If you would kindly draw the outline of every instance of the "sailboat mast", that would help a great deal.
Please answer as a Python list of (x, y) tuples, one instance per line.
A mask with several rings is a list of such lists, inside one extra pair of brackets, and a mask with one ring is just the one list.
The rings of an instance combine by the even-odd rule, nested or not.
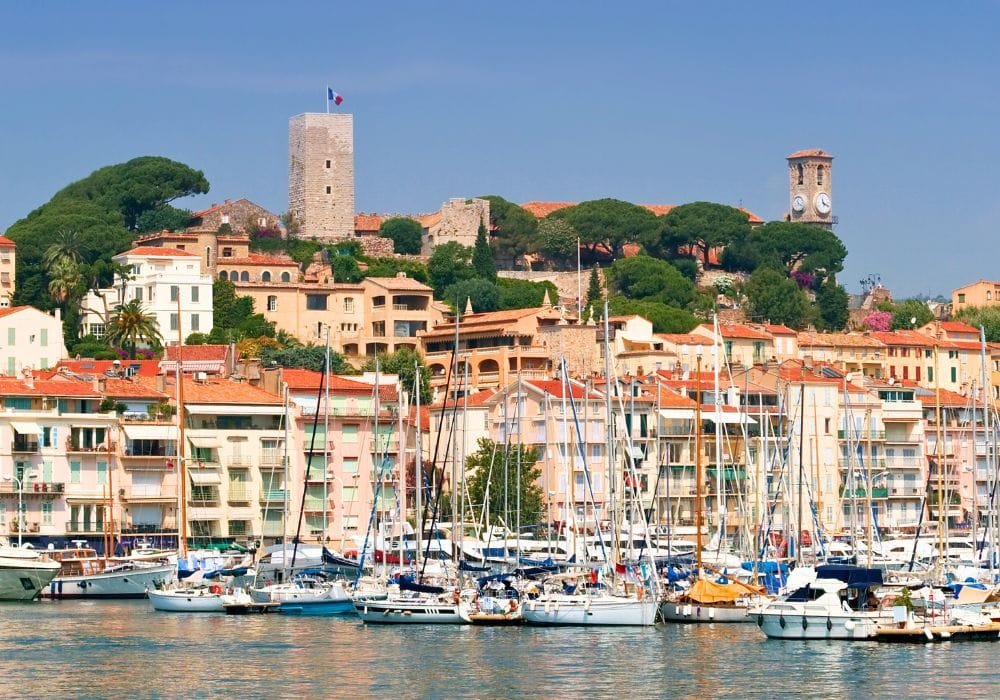
[(329, 413), (330, 401), (329, 378), (331, 367), (330, 342), (330, 327), (327, 323), (326, 329), (325, 364), (325, 375), (327, 379), (325, 383), (324, 394), (324, 424), (323, 497), (322, 534), (322, 547), (326, 547), (328, 536), (328, 519), (329, 489), (328, 485), (330, 470), (329, 464), (330, 458), (329, 449), (330, 439)]
[(177, 297), (178, 329), (178, 355), (175, 370), (175, 375), (177, 398), (178, 442), (178, 496), (179, 500), (178, 547), (179, 557), (187, 557), (187, 470), (185, 428), (185, 409), (183, 389), (182, 357), (183, 353), (182, 323), (180, 293)]
[(802, 548), (801, 544), (803, 529), (803, 485), (805, 473), (804, 456), (804, 420), (805, 414), (804, 383), (800, 384), (799, 418), (798, 471), (797, 498), (798, 502), (797, 506), (798, 510), (796, 525), (798, 531), (795, 535), (796, 553), (795, 551), (797, 565), (802, 563)]
[(419, 567), (422, 546), (423, 516), (423, 471), (422, 456), (423, 452), (420, 405), (421, 401), (421, 378), (419, 364), (415, 359), (415, 378), (414, 382), (416, 435), (415, 440), (415, 520), (417, 524), (416, 531), (416, 555), (415, 564)]
[(724, 489), (724, 476), (725, 462), (722, 447), (722, 404), (720, 392), (720, 366), (722, 357), (719, 351), (719, 345), (722, 341), (717, 315), (713, 314), (713, 321), (714, 389), (715, 431), (714, 439), (716, 462), (716, 495), (718, 538), (718, 550), (720, 558), (725, 548), (726, 536), (726, 505)]
[(939, 566), (944, 564), (944, 541), (943, 537), (944, 521), (942, 508), (943, 504), (943, 462), (944, 448), (942, 438), (942, 415), (939, 367), (939, 342), (935, 342), (934, 349), (935, 419), (936, 446), (935, 451), (937, 474), (937, 502), (938, 540)]
[[(616, 520), (616, 499), (618, 466), (614, 457), (615, 440), (613, 435), (615, 419), (612, 407), (612, 391), (617, 390), (617, 384), (613, 382), (611, 367), (609, 305), (606, 299), (604, 305), (604, 332), (603, 345), (604, 349), (605, 405), (606, 414), (605, 427), (606, 475), (609, 491), (609, 506), (612, 519)], [(615, 545), (616, 549), (618, 544), (616, 539)]]
[(701, 356), (699, 355), (696, 361), (696, 373), (695, 377), (696, 391), (695, 426), (695, 470), (696, 492), (695, 504), (696, 546), (696, 564), (697, 568), (696, 575), (700, 577), (702, 570), (702, 458), (701, 433)]

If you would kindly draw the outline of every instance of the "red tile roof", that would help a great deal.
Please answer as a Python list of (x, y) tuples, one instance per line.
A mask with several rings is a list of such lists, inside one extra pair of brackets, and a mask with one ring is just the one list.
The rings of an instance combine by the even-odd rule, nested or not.
[(0, 317), (4, 317), (14, 313), (28, 309), (31, 309), (35, 307), (24, 305), (17, 306), (2, 308), (0, 308)]
[[(113, 360), (95, 360), (91, 358), (82, 358), (78, 359), (66, 359), (58, 361), (56, 368), (65, 368), (75, 374), (90, 376), (102, 375), (116, 367)], [(140, 376), (153, 377), (159, 374), (159, 360), (121, 360), (118, 366), (122, 371), (137, 366), (136, 374)]]
[[(499, 392), (491, 389), (484, 389), (468, 395), (468, 398), (458, 398), (458, 407), (461, 408), (467, 405), (469, 407), (480, 407)], [(436, 402), (429, 407), (431, 409), (454, 408), (455, 402), (450, 399), (449, 400)]]
[(108, 397), (117, 398), (146, 399), (163, 400), (168, 398), (167, 395), (143, 384), (128, 379), (110, 378), (104, 379), (104, 389), (103, 394)]
[(224, 361), (228, 353), (228, 346), (223, 344), (207, 344), (203, 345), (187, 345), (183, 346), (173, 345), (166, 346), (164, 360), (176, 361), (179, 355), (182, 362), (187, 361)]
[[(762, 332), (741, 324), (720, 324), (719, 329), (720, 335), (724, 338), (746, 339), (759, 340), (774, 340), (769, 334)], [(699, 327), (713, 333), (712, 324), (701, 324)]]
[(174, 248), (149, 246), (139, 246), (121, 253), (113, 257), (134, 256), (167, 257), (199, 257), (192, 253), (187, 251)]
[(937, 325), (946, 332), (957, 333), (963, 333), (978, 334), (979, 333), (979, 329), (960, 321), (940, 321)]
[(934, 343), (934, 339), (924, 334), (909, 330), (900, 330), (890, 332), (872, 331), (870, 336), (879, 340), (887, 345), (896, 346), (910, 346), (933, 347)]
[(354, 231), (362, 231), (366, 232), (375, 231), (379, 231), (382, 221), (381, 217), (376, 214), (366, 214), (363, 213), (355, 215)]
[(821, 149), (803, 149), (786, 156), (786, 159), (792, 159), (808, 157), (832, 159), (833, 156)]
[(57, 375), (51, 380), (34, 380), (34, 389), (39, 393), (45, 396), (66, 396), (92, 398), (100, 398), (100, 393), (95, 390), (91, 383), (77, 379), (64, 377)]
[(425, 291), (429, 292), (433, 289), (413, 278), (396, 276), (398, 277), (368, 277), (364, 280), (388, 290), (407, 291)]
[(797, 332), (794, 330), (783, 325), (765, 324), (760, 324), (758, 327), (773, 335), (786, 335), (797, 336)]
[(254, 254), (244, 257), (223, 257), (217, 259), (216, 264), (219, 267), (224, 267), (228, 265), (250, 265), (277, 266), (294, 267), (298, 268), (299, 264), (291, 258), (286, 256), (269, 256)]
[[(560, 380), (525, 380), (524, 383), (533, 387), (555, 398), (563, 398), (563, 391), (564, 383)], [(577, 399), (581, 399), (585, 398), (585, 389), (577, 384), (569, 381), (568, 385), (570, 389), (568, 396)], [(588, 398), (594, 399), (601, 398), (598, 394), (590, 392)]]
[(7, 236), (0, 235), (0, 247), (11, 247), (16, 246), (16, 243), (12, 240), (6, 237)]
[[(281, 405), (283, 401), (280, 397), (248, 383), (210, 377), (207, 381), (197, 381), (191, 377), (185, 376), (183, 385), (184, 403), (199, 404), (269, 405)], [(176, 396), (176, 385), (173, 375), (168, 375), (165, 379), (165, 391), (172, 397)], [(140, 376), (139, 381), (147, 386), (155, 386), (155, 379)]]

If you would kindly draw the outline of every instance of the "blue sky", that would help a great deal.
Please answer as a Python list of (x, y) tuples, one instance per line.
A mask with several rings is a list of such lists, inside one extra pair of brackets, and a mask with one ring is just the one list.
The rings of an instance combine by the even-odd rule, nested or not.
[(322, 110), (327, 83), (346, 97), (342, 110), (354, 113), (358, 211), (431, 211), (449, 197), (496, 193), (515, 201), (586, 199), (609, 196), (645, 203), (680, 203), (702, 199), (742, 205), (768, 219), (781, 217), (788, 206), (784, 155), (801, 148), (822, 147), (834, 154), (833, 204), (850, 254), (841, 282), (854, 291), (861, 276), (877, 272), (898, 295), (942, 292), (979, 277), (997, 278), (993, 254), (1000, 211), (997, 165), (1000, 155), (996, 2), (950, 4), (918, 3), (670, 3), (666, 2), (336, 3), (327, 2), (3, 3), (0, 7), (0, 81), (0, 231), (49, 198), (56, 189), (102, 166), (140, 155), (165, 155), (204, 170), (213, 188), (208, 196), (181, 202), (192, 207), (245, 195), (277, 212), (287, 209), (287, 119), (296, 113)]

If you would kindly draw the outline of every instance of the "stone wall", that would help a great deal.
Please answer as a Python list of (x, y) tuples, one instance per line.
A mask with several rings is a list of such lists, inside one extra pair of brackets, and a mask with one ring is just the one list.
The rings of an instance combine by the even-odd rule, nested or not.
[(277, 227), (279, 223), (279, 216), (244, 198), (236, 200), (227, 200), (220, 205), (215, 204), (200, 217), (200, 223), (195, 227), (217, 231), (222, 224), (228, 223), (234, 233), (247, 233), (250, 227), (269, 228)]
[(289, 208), (301, 225), (301, 235), (306, 238), (313, 237), (327, 242), (354, 238), (354, 167), (353, 116), (349, 114), (308, 113), (292, 117), (289, 122)]
[(567, 367), (571, 376), (583, 378), (591, 376), (600, 369), (599, 347), (597, 343), (597, 326), (593, 325), (572, 323), (549, 326), (543, 326), (538, 329), (537, 340), (548, 349), (549, 360), (553, 368), (560, 367), (562, 357), (566, 357)]
[[(509, 271), (503, 270), (498, 272), (498, 276), (503, 278), (525, 280), (535, 282), (552, 282), (557, 288), (560, 298), (560, 302), (569, 305), (575, 305), (578, 293), (578, 276), (576, 271)], [(589, 285), (590, 269), (582, 269), (579, 278), (583, 296), (586, 301), (587, 289)], [(604, 270), (599, 268), (598, 272), (603, 290), (606, 286)], [(555, 304), (557, 300), (550, 300)]]
[(475, 198), (471, 199), (453, 198), (443, 204), (440, 210), (440, 220), (427, 229), (425, 239), (425, 248), (432, 250), (434, 246), (450, 242), (457, 242), (463, 245), (471, 247), (475, 244), (476, 235), (481, 224), (489, 225), (489, 200)]
[(362, 236), (352, 239), (360, 245), (364, 254), (369, 257), (392, 257), (394, 254), (394, 244), (392, 239), (376, 236)]

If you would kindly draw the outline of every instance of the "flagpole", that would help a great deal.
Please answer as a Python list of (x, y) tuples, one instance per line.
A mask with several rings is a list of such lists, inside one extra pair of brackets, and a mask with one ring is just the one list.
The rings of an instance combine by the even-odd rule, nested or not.
[(326, 113), (329, 114), (330, 112), (330, 88), (331, 87), (327, 86), (325, 95), (326, 101), (325, 99), (326, 105)]

